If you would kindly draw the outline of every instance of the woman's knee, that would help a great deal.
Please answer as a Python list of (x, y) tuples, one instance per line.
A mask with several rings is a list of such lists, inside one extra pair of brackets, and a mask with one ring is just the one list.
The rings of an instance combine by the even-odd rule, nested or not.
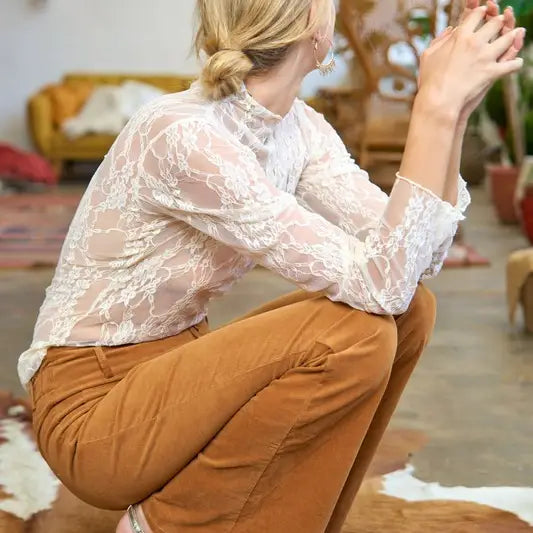
[(335, 366), (338, 371), (339, 379), (352, 379), (360, 385), (364, 379), (366, 388), (370, 389), (382, 386), (383, 382), (387, 381), (393, 366), (398, 345), (398, 334), (395, 321), (391, 316), (370, 314), (366, 312), (346, 307), (346, 313), (344, 318), (333, 327), (317, 338), (317, 342), (327, 347), (332, 358), (329, 364), (330, 368)]
[(376, 315), (365, 313), (367, 319), (371, 325), (368, 330), (371, 334), (366, 342), (361, 343), (359, 347), (364, 351), (368, 350), (367, 380), (369, 388), (375, 389), (383, 387), (388, 381), (394, 364), (398, 346), (398, 333), (395, 321), (391, 316)]
[(396, 318), (399, 341), (403, 347), (410, 346), (413, 348), (406, 351), (418, 356), (421, 352), (420, 347), (424, 348), (429, 342), (432, 336), (435, 325), (436, 317), (436, 299), (433, 293), (423, 284), (419, 284), (415, 294), (407, 311), (402, 315)]
[(420, 283), (419, 284), (409, 307), (405, 314), (408, 318), (410, 323), (415, 324), (418, 331), (426, 333), (431, 333), (434, 328), (436, 319), (436, 308), (437, 310), (436, 298), (432, 291), (427, 288), (424, 284)]

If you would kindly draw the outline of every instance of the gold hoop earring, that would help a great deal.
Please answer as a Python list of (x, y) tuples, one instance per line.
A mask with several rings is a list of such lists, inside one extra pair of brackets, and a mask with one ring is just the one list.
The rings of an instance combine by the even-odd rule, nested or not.
[(314, 52), (316, 63), (316, 68), (320, 71), (321, 75), (326, 76), (333, 72), (336, 66), (336, 62), (335, 55), (333, 49), (333, 43), (330, 39), (326, 38), (330, 44), (331, 58), (329, 62), (325, 63), (321, 63), (318, 59), (317, 54), (318, 52), (319, 40), (315, 40), (314, 47)]

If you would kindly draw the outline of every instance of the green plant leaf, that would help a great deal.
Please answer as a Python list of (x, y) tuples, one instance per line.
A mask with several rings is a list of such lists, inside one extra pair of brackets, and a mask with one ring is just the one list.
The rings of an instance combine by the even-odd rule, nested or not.
[(533, 12), (533, 3), (529, 0), (507, 0), (503, 2), (502, 7), (507, 6), (511, 6), (514, 10), (516, 16), (522, 16)]

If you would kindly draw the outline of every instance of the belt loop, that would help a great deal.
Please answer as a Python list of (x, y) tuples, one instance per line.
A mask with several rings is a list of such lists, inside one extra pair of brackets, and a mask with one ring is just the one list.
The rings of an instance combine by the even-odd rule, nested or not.
[(100, 367), (103, 373), (105, 378), (112, 378), (114, 375), (110, 367), (106, 356), (101, 346), (94, 346), (94, 351)]
[(198, 329), (200, 333), (202, 336), (208, 334), (210, 331), (207, 316), (198, 324)]
[(199, 338), (209, 333), (210, 331), (209, 326), (207, 321), (207, 317), (206, 316), (203, 320), (189, 328), (191, 332), (195, 338)]

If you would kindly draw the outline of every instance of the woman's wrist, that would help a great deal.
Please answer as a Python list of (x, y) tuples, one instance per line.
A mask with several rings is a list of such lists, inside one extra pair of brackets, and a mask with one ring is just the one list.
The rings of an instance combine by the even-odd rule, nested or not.
[(439, 125), (455, 129), (458, 125), (461, 117), (462, 105), (451, 97), (446, 95), (441, 91), (428, 90), (421, 89), (415, 99), (413, 107), (413, 116), (418, 115), (425, 117), (425, 120), (436, 121)]
[(461, 115), (457, 123), (456, 128), (456, 135), (461, 138), (465, 136), (469, 121), (470, 115)]
[(445, 181), (450, 164), (450, 160), (456, 136), (456, 129), (459, 117), (459, 110), (455, 111), (455, 106), (427, 95), (427, 93), (420, 92), (415, 99), (405, 150), (400, 169), (400, 175), (410, 179), (434, 192), (441, 199), (443, 194)]

